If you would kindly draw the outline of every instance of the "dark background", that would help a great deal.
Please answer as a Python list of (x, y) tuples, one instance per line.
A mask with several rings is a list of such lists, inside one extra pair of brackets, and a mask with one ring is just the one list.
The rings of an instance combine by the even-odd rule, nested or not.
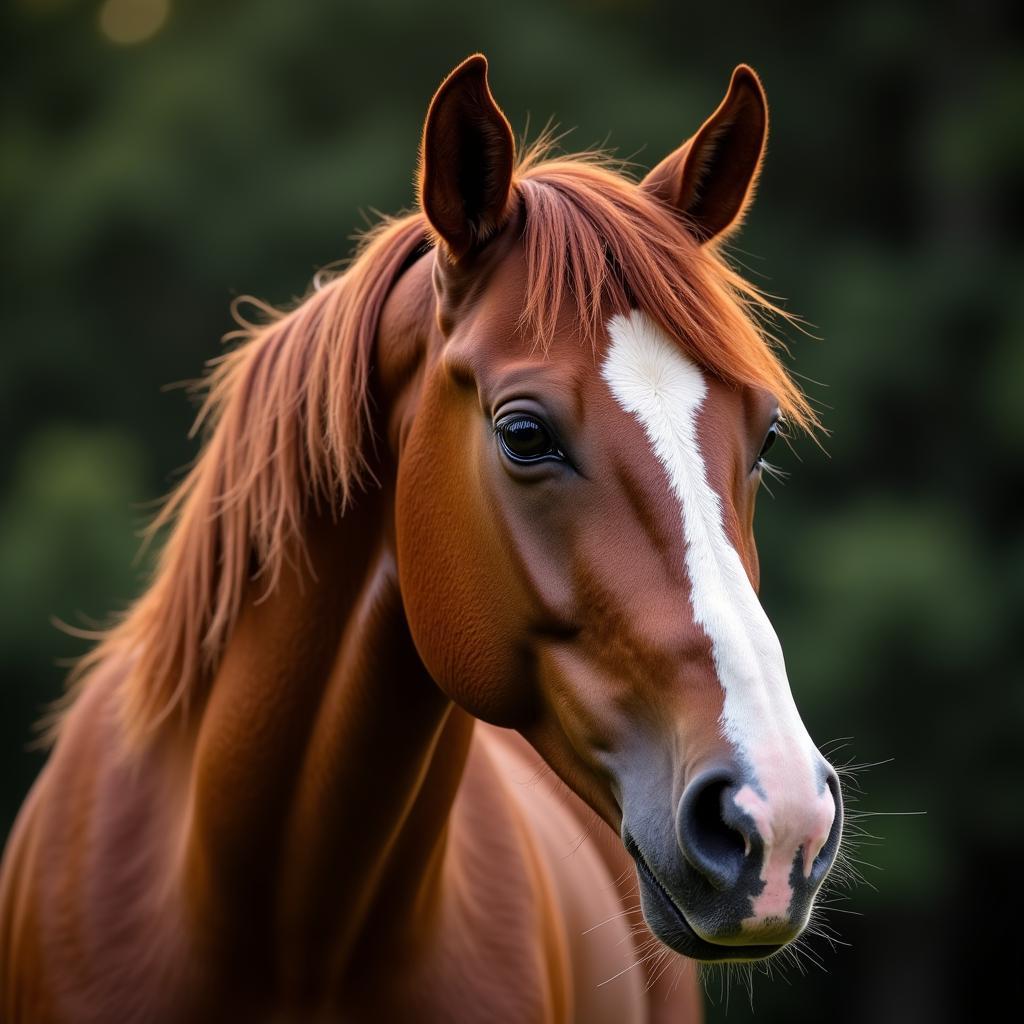
[[(26, 749), (40, 708), (61, 691), (64, 670), (55, 663), (85, 648), (51, 626), (51, 615), (76, 624), (102, 619), (137, 593), (146, 564), (132, 561), (148, 503), (166, 491), (195, 450), (185, 437), (193, 409), (168, 383), (195, 377), (229, 327), (228, 301), (246, 291), (283, 305), (303, 293), (315, 268), (346, 254), (366, 211), (410, 205), (418, 135), (429, 96), (449, 67), (477, 48), (491, 57), (493, 88), (518, 131), (557, 116), (575, 149), (602, 142), (648, 166), (692, 132), (719, 101), (734, 63), (745, 59), (761, 73), (773, 108), (772, 136), (759, 196), (736, 251), (756, 281), (814, 324), (820, 342), (790, 332), (796, 367), (825, 411), (827, 455), (805, 441), (776, 458), (792, 475), (759, 510), (765, 604), (783, 639), (796, 699), (816, 740), (850, 737), (835, 760), (881, 764), (862, 775), (862, 810), (927, 813), (868, 820), (879, 842), (862, 850), (866, 880), (828, 920), (848, 945), (811, 944), (826, 969), (754, 981), (754, 1015), (759, 1022), (973, 1020), (981, 990), (1010, 1006), (1019, 998), (1024, 690), (1019, 655), (1024, 549), (1016, 491), (1024, 482), (1024, 257), (1016, 229), (1024, 180), (1024, 54), (1020, 4), (851, 2), (829, 4), (482, 1), (329, 3), (16, 0), (0, 13), (0, 216), (3, 301), (0, 305), (0, 665), (0, 835), (7, 829), (42, 759)], [(751, 1018), (745, 989), (732, 987), (727, 1019)]]

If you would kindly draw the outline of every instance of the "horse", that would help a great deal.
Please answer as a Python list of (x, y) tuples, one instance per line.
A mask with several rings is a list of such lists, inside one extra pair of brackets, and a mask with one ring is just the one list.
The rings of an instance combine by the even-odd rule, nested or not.
[(5, 1021), (676, 1021), (701, 1019), (696, 962), (762, 962), (800, 936), (840, 844), (844, 809), (837, 775), (809, 738), (791, 694), (779, 641), (760, 603), (753, 512), (769, 446), (786, 430), (815, 430), (815, 415), (760, 323), (766, 299), (730, 267), (721, 250), (749, 208), (768, 133), (765, 91), (749, 66), (736, 67), (723, 101), (694, 135), (639, 180), (605, 156), (518, 145), (490, 89), (486, 58), (475, 54), (448, 74), (430, 103), (420, 143), (417, 209), (372, 228), (348, 266), (322, 278), (295, 308), (242, 319), (241, 338), (210, 370), (200, 415), (202, 452), (153, 524), (165, 539), (149, 585), (84, 659), (55, 728), (55, 745), (8, 839), (0, 883), (0, 1011)]

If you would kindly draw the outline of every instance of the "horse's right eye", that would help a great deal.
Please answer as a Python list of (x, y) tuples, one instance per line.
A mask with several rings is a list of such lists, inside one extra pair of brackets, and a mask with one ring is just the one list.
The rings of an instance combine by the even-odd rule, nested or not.
[(505, 454), (513, 461), (519, 463), (532, 463), (548, 459), (562, 460), (564, 456), (546, 425), (534, 416), (522, 413), (515, 413), (502, 418), (497, 424), (495, 429), (501, 446)]

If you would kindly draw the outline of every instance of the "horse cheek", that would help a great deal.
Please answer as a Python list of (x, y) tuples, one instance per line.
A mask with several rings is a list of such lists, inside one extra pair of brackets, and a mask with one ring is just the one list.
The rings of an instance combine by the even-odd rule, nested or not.
[(514, 595), (509, 593), (507, 557), (488, 502), (480, 490), (480, 477), (465, 443), (440, 448), (461, 453), (461, 458), (438, 460), (438, 418), (427, 417), (432, 429), (429, 442), (413, 431), (402, 458), (398, 476), (396, 532), (399, 580), (412, 638), (428, 672), (446, 695), (476, 718), (505, 727), (519, 727), (527, 716), (527, 658), (514, 642), (518, 632)]

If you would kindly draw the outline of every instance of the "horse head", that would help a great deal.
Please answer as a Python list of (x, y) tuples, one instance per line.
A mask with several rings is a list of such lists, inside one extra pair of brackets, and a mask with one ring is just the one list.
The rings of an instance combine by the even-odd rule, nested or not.
[(768, 113), (760, 82), (750, 68), (737, 67), (723, 103), (693, 137), (637, 183), (596, 164), (518, 161), (512, 133), (488, 87), (486, 61), (477, 55), (460, 65), (438, 89), (424, 127), (419, 184), (423, 210), (437, 238), (433, 280), (437, 326), (413, 370), (400, 371), (383, 356), (381, 374), (394, 397), (388, 430), (397, 461), (396, 539), (402, 599), (418, 654), (448, 698), (481, 720), (521, 731), (556, 774), (618, 832), (636, 864), (643, 912), (654, 935), (682, 954), (705, 960), (762, 958), (799, 935), (836, 856), (843, 827), (838, 776), (813, 745), (794, 704), (778, 638), (758, 600), (759, 570), (753, 531), (754, 507), (767, 451), (787, 421), (806, 424), (813, 415), (748, 315), (749, 296), (717, 251), (745, 213), (761, 165)]

